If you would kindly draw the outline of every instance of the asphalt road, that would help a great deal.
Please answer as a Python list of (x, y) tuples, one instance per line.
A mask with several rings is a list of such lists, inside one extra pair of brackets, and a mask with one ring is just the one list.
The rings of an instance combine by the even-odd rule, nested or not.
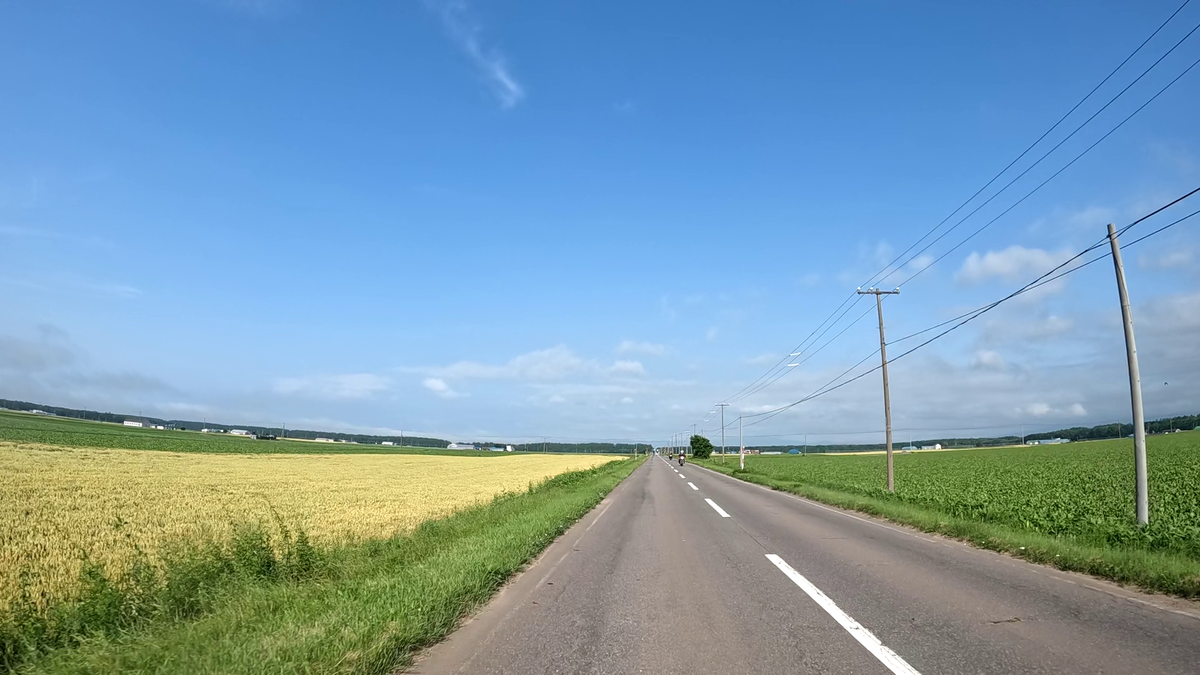
[(783, 494), (689, 465), (682, 468), (652, 457), (461, 629), (421, 657), (413, 670), (420, 673), (981, 673), (1200, 673), (1200, 606), (1185, 601), (1136, 593), (1089, 577), (1064, 573)]

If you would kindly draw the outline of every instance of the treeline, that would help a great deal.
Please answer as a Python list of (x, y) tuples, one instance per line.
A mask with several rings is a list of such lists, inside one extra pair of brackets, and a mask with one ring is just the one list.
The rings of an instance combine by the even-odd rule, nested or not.
[[(981, 438), (939, 438), (912, 440), (911, 445), (918, 448), (940, 444), (944, 449), (994, 447), (1019, 444), (1025, 442), (1058, 438), (1076, 441), (1122, 438), (1133, 434), (1135, 427), (1131, 424), (1114, 423), (1090, 427), (1074, 427), (1045, 432), (1032, 433), (1025, 436), (1012, 435)], [(1146, 423), (1147, 433), (1155, 434), (1178, 430), (1192, 430), (1200, 425), (1200, 415), (1185, 415), (1154, 420)], [(885, 443), (867, 443), (863, 444), (812, 444), (807, 446), (807, 453), (819, 453), (859, 452), (886, 449)], [(747, 445), (748, 449), (752, 448), (761, 452), (787, 452), (792, 449), (806, 451), (803, 444), (786, 445)], [(892, 447), (898, 450), (909, 446), (909, 440), (894, 438)], [(725, 448), (727, 453), (736, 454), (738, 450), (736, 445)], [(720, 449), (713, 451), (719, 455)]]
[(120, 424), (127, 420), (133, 420), (152, 425), (158, 425), (181, 430), (199, 431), (205, 428), (227, 432), (232, 429), (242, 429), (260, 436), (271, 435), (293, 439), (313, 440), (317, 438), (328, 438), (333, 440), (369, 444), (376, 444), (386, 441), (413, 447), (446, 448), (450, 441), (436, 438), (413, 436), (390, 436), (306, 430), (298, 430), (252, 425), (233, 425), (210, 422), (200, 422), (185, 420), (171, 420), (147, 416), (138, 416), (67, 408), (37, 404), (28, 402), (0, 399), (0, 408), (22, 411), (41, 410), (54, 416)]
[[(0, 407), (11, 410), (26, 411), (40, 410), (57, 416), (121, 424), (125, 419), (130, 419), (130, 416), (111, 413), (85, 410), (79, 410), (12, 400), (0, 399)], [(156, 424), (165, 424), (160, 419)]]
[[(1074, 427), (1046, 433), (1031, 434), (1026, 436), (1026, 440), (1037, 440), (1053, 438), (1064, 438), (1072, 440), (1090, 440), (1128, 436), (1134, 433), (1134, 426), (1130, 424), (1123, 424), (1114, 423), (1092, 427)], [(1192, 430), (1200, 425), (1200, 415), (1186, 415), (1155, 420), (1146, 423), (1146, 431), (1151, 434), (1167, 432), (1173, 430)]]
[[(514, 450), (526, 452), (578, 453), (613, 454), (632, 454), (635, 449), (640, 453), (647, 453), (653, 446), (648, 443), (638, 443), (634, 444), (624, 443), (574, 443), (535, 442), (523, 444), (513, 444)], [(485, 447), (491, 445), (485, 443), (480, 446)], [(504, 447), (505, 443), (495, 444)]]

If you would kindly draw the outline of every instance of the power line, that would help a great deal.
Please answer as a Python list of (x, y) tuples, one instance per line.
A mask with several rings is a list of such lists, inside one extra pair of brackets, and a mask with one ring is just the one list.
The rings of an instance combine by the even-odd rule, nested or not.
[[(1119, 230), (1118, 235), (1200, 192), (1200, 187), (1179, 197), (1130, 223)], [(893, 340), (892, 344), (910, 339), (989, 308), (995, 304), (1003, 301), (1001, 300), (965, 313), (911, 334)], [(1191, 214), (1160, 228), (1140, 238), (1127, 243), (1121, 246), (1122, 249), (1137, 243), (1191, 217)], [(1103, 246), (1108, 240), (1106, 235), (1090, 246), (1082, 253), (1068, 260), (1064, 265), (1086, 253)], [(1060, 277), (1057, 276), (1028, 289), (1030, 290)], [(1094, 260), (1084, 265), (1091, 264)], [(1061, 265), (1054, 269), (1060, 269)]]
[[(793, 365), (788, 363), (788, 367), (797, 367), (802, 365), (822, 351), (826, 347), (859, 322), (870, 313), (870, 306), (855, 319), (846, 325), (835, 335), (815, 350), (806, 353), (805, 357)], [(789, 371), (785, 368), (779, 371), (770, 379), (764, 382), (758, 387), (737, 398), (731, 399), (734, 401), (743, 399), (766, 388), (786, 375)], [(818, 338), (822, 336), (837, 323), (836, 319)], [(846, 310), (847, 312), (855, 305), (851, 304)], [(844, 316), (846, 312), (841, 315)]]
[[(1131, 53), (1046, 131), (971, 196), (892, 261), (875, 273), (864, 285), (869, 285), (915, 247), (939, 229), (1017, 163), (1060, 125), (1131, 60), (1189, 4), (1190, 0), (1186, 0)], [(907, 260), (881, 278), (880, 283), (923, 253), (1001, 194), (1045, 159), (1124, 94), (1200, 28), (1199, 23), (1118, 93), (1058, 143), (998, 191)], [(785, 376), (789, 371), (785, 365), (790, 357), (797, 355), (822, 327), (829, 325), (816, 339), (817, 341), (845, 316), (849, 309), (841, 309), (857, 295), (852, 293), (787, 356), (782, 359), (748, 385), (722, 402), (740, 400), (760, 391)], [(1127, 122), (1195, 66), (1194, 62), (1192, 65), (1111, 130), (1023, 197), (948, 251), (906, 279), (898, 286), (903, 286), (954, 251), (1023, 202), (1063, 172)]]
[(727, 402), (745, 397), (740, 395), (752, 387), (762, 379), (768, 377), (784, 364), (788, 359), (801, 352), (810, 339), (818, 331), (852, 299), (856, 299), (856, 294), (850, 294), (840, 305), (807, 336), (801, 342), (801, 343), (791, 350), (791, 354), (785, 356), (765, 373), (738, 392), (722, 402)]
[[(901, 339), (907, 339), (955, 321), (959, 322), (893, 358), (891, 362), (899, 360), (950, 333), (1007, 301), (1079, 270), (1107, 257), (1109, 253), (1103, 254), (1065, 271), (1055, 274), (1059, 270), (1104, 244), (1106, 237), (1095, 244), (1091, 245), (1017, 290), (998, 300), (955, 318)], [(764, 422), (779, 414), (800, 404), (839, 389), (880, 369), (883, 366), (876, 366), (836, 385), (832, 384), (851, 372), (880, 350), (876, 350), (817, 390), (795, 402), (761, 413), (742, 416), (761, 418), (745, 424), (751, 426)], [(1123, 227), (1117, 233), (1122, 233), (1170, 207), (1200, 192), (1199, 187)], [(1123, 249), (1200, 214), (1200, 210), (1196, 210), (1138, 239), (1121, 246)]]
[[(1200, 59), (1197, 59), (1150, 98), (1122, 120), (1115, 126), (1077, 155), (1069, 162), (996, 216), (978, 228), (967, 237), (897, 285), (901, 287), (927, 270), (962, 246), (1041, 189), (1118, 130), (1200, 63)], [(1104, 107), (1074, 131), (1048, 151), (1036, 162), (1012, 180), (993, 197), (997, 196), (1027, 173), (1050, 154), (1056, 150), (1104, 109)], [(903, 263), (909, 263), (959, 226), (968, 218), (989, 202), (990, 198)], [(1119, 97), (1167, 55), (1169, 51), (1107, 104), (1105, 108)], [(1172, 47), (1172, 51), (1197, 30), (1200, 24), (1196, 25), (1182, 40)], [(895, 270), (883, 278), (891, 277)]]
[[(1086, 101), (1114, 76), (1119, 71), (1155, 37), (1169, 23), (1189, 4), (1190, 0), (1185, 0), (1163, 23), (1159, 25), (1153, 33), (1149, 36), (1115, 68), (1107, 75), (1070, 109), (1061, 117), (1048, 129), (999, 172), (995, 175), (969, 198), (961, 204), (940, 222), (923, 235), (923, 236), (911, 245), (887, 265), (881, 271), (876, 273), (865, 285), (869, 285), (874, 282), (875, 276), (876, 276), (894, 265), (899, 260), (905, 256), (910, 251), (931, 235), (947, 222), (955, 215), (983, 192), (1018, 162), (1051, 133), (1056, 129)], [(882, 278), (884, 279), (879, 279), (881, 284), (887, 277)], [(1003, 189), (992, 197), (998, 196)], [(1037, 165), (1036, 161), (1030, 168)], [(1076, 129), (1077, 132), (1083, 125)], [(1095, 114), (1088, 121), (1095, 117)], [(916, 255), (920, 255), (919, 251)], [(1042, 159), (1046, 158), (1044, 155)], [(986, 205), (987, 201), (983, 204)], [(1157, 66), (1157, 60), (1155, 64)], [(1099, 114), (1099, 110), (1096, 114)], [(1167, 52), (1169, 55), (1170, 51)], [(1173, 47), (1171, 51), (1175, 48)]]

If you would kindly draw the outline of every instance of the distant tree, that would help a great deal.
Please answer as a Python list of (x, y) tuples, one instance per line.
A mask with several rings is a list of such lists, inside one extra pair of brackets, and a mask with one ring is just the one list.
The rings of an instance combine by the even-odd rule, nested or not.
[(697, 458), (704, 459), (709, 458), (713, 450), (713, 445), (708, 439), (700, 435), (692, 435), (690, 441), (690, 449), (693, 456)]

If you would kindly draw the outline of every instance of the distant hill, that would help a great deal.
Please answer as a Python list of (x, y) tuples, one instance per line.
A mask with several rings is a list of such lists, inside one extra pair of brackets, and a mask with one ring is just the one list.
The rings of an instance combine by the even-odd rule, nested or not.
[(293, 439), (307, 439), (326, 438), (363, 443), (379, 443), (386, 441), (413, 447), (446, 448), (450, 442), (443, 439), (405, 435), (401, 437), (337, 432), (287, 429), (285, 434), (283, 428), (252, 425), (232, 425), (213, 422), (202, 423), (194, 421), (165, 419), (153, 417), (74, 409), (12, 400), (0, 399), (0, 408), (22, 411), (40, 410), (57, 416), (121, 424), (126, 420), (136, 420), (151, 424), (196, 431), (206, 428), (227, 431), (231, 429), (243, 429), (259, 435), (278, 435)]

